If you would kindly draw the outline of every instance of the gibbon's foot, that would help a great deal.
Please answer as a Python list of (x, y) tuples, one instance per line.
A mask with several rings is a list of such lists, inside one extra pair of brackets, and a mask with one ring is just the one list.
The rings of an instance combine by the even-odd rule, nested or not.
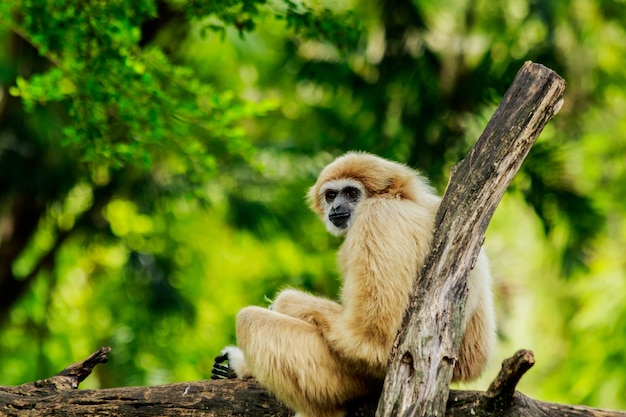
[(235, 371), (229, 366), (229, 356), (228, 352), (223, 352), (215, 358), (211, 373), (211, 380), (224, 379), (236, 379), (237, 375)]

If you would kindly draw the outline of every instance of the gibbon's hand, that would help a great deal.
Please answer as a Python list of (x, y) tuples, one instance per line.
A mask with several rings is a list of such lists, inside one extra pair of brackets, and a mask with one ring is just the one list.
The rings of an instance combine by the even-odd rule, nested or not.
[(211, 380), (224, 379), (236, 379), (237, 375), (233, 369), (229, 365), (229, 356), (228, 352), (225, 352), (215, 357), (214, 362), (211, 373)]

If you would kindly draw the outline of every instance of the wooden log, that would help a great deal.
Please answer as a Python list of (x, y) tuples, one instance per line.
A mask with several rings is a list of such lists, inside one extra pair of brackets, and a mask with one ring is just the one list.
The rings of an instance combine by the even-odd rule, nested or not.
[(539, 64), (525, 62), (481, 136), (466, 158), (457, 165), (453, 171), (437, 215), (430, 253), (415, 283), (403, 325), (396, 339), (377, 414), (380, 417), (413, 416), (435, 416), (444, 414), (454, 366), (457, 360), (461, 336), (460, 329), (467, 297), (467, 277), (476, 260), (484, 239), (484, 234), (493, 213), (509, 184), (544, 127), (560, 109), (565, 86), (565, 81), (553, 71)]
[[(105, 362), (110, 349), (102, 348), (84, 361), (72, 365), (51, 378), (15, 387), (0, 387), (0, 416), (6, 417), (81, 416), (105, 415), (111, 417), (122, 417), (167, 416), (178, 417), (193, 416), (197, 417), (272, 416), (291, 417), (293, 413), (253, 379), (186, 382), (148, 387), (130, 387), (95, 390), (77, 390), (79, 382), (88, 376), (96, 364)], [(449, 417), (490, 416), (515, 417), (548, 416), (626, 417), (626, 413), (622, 413), (577, 406), (570, 406), (536, 401), (514, 391), (517, 381), (535, 361), (531, 351), (520, 351), (513, 357), (504, 361), (502, 369), (487, 392), (467, 391), (450, 391), (445, 415)], [(352, 403), (349, 408), (348, 417), (368, 417), (374, 415), (378, 401), (378, 394)]]

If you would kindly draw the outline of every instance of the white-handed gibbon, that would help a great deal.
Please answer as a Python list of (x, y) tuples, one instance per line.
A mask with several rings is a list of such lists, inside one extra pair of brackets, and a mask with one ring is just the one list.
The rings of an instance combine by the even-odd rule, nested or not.
[[(340, 303), (289, 288), (280, 292), (269, 309), (257, 307), (246, 307), (237, 314), (237, 346), (226, 347), (217, 358), (213, 371), (213, 377), (254, 377), (301, 417), (342, 416), (346, 402), (367, 394), (373, 387), (380, 387), (386, 371), (394, 338), (401, 324), (412, 286), (428, 252), (440, 199), (422, 176), (406, 166), (367, 153), (351, 152), (338, 158), (323, 169), (308, 195), (311, 207), (322, 219), (330, 233), (346, 237), (337, 256), (343, 281)], [(453, 381), (467, 381), (477, 377), (486, 364), (495, 342), (495, 326), (490, 273), (486, 256), (481, 252), (468, 280), (468, 295), (460, 353), (454, 369)]]

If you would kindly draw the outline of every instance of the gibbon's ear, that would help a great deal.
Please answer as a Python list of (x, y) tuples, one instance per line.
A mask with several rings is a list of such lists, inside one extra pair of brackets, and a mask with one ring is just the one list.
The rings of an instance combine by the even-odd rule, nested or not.
[(389, 186), (380, 194), (388, 194), (390, 198), (407, 199), (412, 199), (410, 193), (411, 188), (410, 186), (410, 182), (412, 178), (408, 178), (404, 177), (395, 176), (390, 178), (389, 179)]

